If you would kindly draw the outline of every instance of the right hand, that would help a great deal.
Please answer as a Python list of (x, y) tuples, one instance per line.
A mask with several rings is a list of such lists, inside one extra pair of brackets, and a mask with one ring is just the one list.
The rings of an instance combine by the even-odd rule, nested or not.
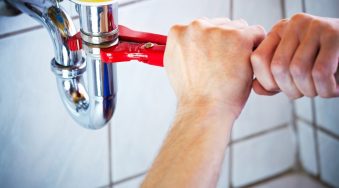
[(231, 114), (236, 118), (240, 113), (246, 102), (251, 90), (253, 75), (252, 69), (250, 63), (250, 55), (255, 47), (264, 39), (265, 33), (262, 27), (258, 26), (249, 26), (244, 20), (231, 21), (225, 18), (218, 18), (216, 19), (199, 19), (194, 21), (188, 25), (177, 25), (172, 27), (169, 34), (164, 59), (164, 64), (170, 81), (178, 99), (178, 106), (187, 106), (187, 104), (192, 104), (198, 107), (204, 106), (221, 108), (226, 114)]
[(253, 69), (256, 79), (253, 84), (253, 88), (256, 93), (264, 95), (272, 95), (283, 91), (290, 99), (296, 99), (303, 96), (314, 97), (318, 95), (325, 98), (339, 96), (339, 74), (338, 70), (339, 56), (339, 19), (327, 18), (318, 17), (306, 14), (296, 14), (289, 20), (283, 20), (276, 24), (268, 35), (251, 56), (251, 60)]

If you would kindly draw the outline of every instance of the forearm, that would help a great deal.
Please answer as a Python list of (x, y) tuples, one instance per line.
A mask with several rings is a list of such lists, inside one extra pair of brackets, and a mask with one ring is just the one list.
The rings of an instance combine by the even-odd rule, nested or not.
[(217, 182), (226, 147), (228, 143), (229, 136), (234, 119), (231, 113), (225, 116), (225, 109), (215, 107), (202, 104), (194, 105), (187, 104), (178, 107), (176, 119), (166, 140), (159, 154), (147, 176), (142, 186), (143, 188), (164, 187), (214, 187)]

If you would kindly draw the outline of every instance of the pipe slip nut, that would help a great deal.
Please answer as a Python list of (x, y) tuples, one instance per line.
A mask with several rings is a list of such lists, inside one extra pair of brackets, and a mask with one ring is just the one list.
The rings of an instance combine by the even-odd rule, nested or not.
[(118, 39), (118, 14), (117, 16), (118, 10), (118, 3), (115, 1), (111, 1), (110, 4), (96, 5), (78, 4), (76, 5), (78, 13), (79, 13), (81, 37), (87, 43), (96, 45), (100, 45), (102, 44), (106, 46), (110, 43), (113, 45), (117, 43)]
[(86, 62), (83, 57), (82, 60), (82, 62), (78, 65), (68, 66), (64, 66), (57, 63), (57, 61), (53, 58), (51, 61), (51, 69), (52, 71), (55, 75), (63, 78), (66, 79), (74, 78), (83, 74), (86, 70)]

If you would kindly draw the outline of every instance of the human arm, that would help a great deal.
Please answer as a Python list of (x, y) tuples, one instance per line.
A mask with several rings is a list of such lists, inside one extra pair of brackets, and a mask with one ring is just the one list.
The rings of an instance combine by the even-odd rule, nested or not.
[(318, 96), (326, 98), (339, 96), (339, 74), (338, 70), (339, 56), (339, 19), (319, 17), (306, 14), (297, 14), (288, 20), (282, 20), (276, 24), (268, 35), (251, 56), (251, 60), (253, 69), (256, 79), (253, 84), (253, 88), (258, 94), (271, 95), (278, 93), (282, 90), (289, 98), (294, 99), (304, 96), (313, 97)]
[(253, 75), (250, 63), (250, 55), (253, 48), (263, 40), (265, 34), (262, 28), (258, 26), (249, 26), (243, 20), (233, 21), (218, 18), (213, 20), (203, 19), (196, 20), (188, 25), (179, 25), (172, 27), (169, 36), (164, 59), (165, 67), (172, 86), (178, 99), (177, 112), (175, 120), (160, 152), (147, 175), (142, 185), (143, 188), (164, 187), (215, 187), (217, 182), (226, 147), (228, 142), (233, 123), (240, 113), (245, 104), (250, 93)]

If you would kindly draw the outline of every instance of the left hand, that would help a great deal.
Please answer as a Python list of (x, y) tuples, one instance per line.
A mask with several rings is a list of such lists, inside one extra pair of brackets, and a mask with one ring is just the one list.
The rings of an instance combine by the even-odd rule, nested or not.
[(339, 51), (339, 19), (318, 17), (306, 14), (296, 14), (289, 20), (283, 20), (274, 26), (272, 30), (251, 56), (251, 62), (256, 79), (253, 83), (253, 88), (256, 93), (264, 95), (273, 95), (281, 91), (285, 93), (289, 98), (294, 99), (304, 96), (313, 97), (318, 95), (325, 98), (334, 97), (339, 97), (339, 87), (338, 83), (339, 79), (338, 69)]

